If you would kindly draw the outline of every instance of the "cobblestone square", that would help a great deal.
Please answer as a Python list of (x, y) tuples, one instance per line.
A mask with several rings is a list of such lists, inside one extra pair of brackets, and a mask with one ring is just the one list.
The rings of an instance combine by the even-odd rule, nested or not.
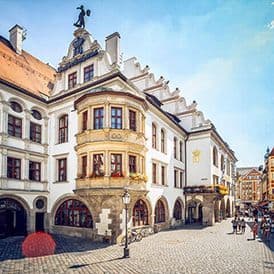
[(231, 219), (229, 219), (210, 227), (201, 228), (197, 227), (190, 227), (174, 230), (163, 231), (146, 238), (139, 242), (130, 245), (130, 258), (123, 260), (123, 247), (116, 245), (109, 246), (105, 244), (86, 241), (81, 239), (59, 236), (54, 236), (56, 241), (57, 246), (55, 255), (51, 256), (32, 258), (22, 258), (20, 247), (23, 237), (18, 237), (6, 239), (0, 241), (0, 273), (274, 273), (274, 255), (272, 251), (274, 247), (274, 240), (272, 234), (272, 240), (268, 245), (258, 239), (254, 241), (247, 241), (252, 237), (249, 227), (244, 235), (238, 234), (232, 234)]

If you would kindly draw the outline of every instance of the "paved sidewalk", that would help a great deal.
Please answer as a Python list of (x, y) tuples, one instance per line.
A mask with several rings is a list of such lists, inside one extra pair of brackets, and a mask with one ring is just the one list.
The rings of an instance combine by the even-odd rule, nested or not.
[(97, 273), (204, 273), (210, 274), (215, 273), (257, 273), (274, 273), (274, 255), (270, 248), (262, 242), (257, 240), (253, 241), (248, 241), (252, 236), (249, 227), (244, 235), (236, 234), (231, 234), (232, 228), (230, 218), (212, 227), (208, 227), (200, 229), (194, 228), (165, 231), (143, 239), (141, 242), (130, 244), (130, 258), (126, 259), (121, 258), (123, 254), (123, 248), (117, 245), (109, 246), (98, 243), (97, 244), (84, 240), (67, 237), (55, 236), (57, 247), (57, 254), (50, 256), (34, 258), (21, 258), (20, 245), (22, 238), (18, 237), (4, 240), (0, 240), (0, 273)]

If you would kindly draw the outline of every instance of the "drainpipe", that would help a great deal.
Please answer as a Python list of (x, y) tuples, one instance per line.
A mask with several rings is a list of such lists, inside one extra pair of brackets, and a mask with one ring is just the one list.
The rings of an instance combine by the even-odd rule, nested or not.
[[(187, 185), (187, 144), (186, 146), (187, 142), (189, 136), (188, 134), (185, 140), (185, 144), (184, 142), (185, 146), (185, 188)], [(184, 211), (184, 221), (186, 225), (186, 221), (187, 205), (187, 198), (185, 193), (184, 195), (185, 204)]]

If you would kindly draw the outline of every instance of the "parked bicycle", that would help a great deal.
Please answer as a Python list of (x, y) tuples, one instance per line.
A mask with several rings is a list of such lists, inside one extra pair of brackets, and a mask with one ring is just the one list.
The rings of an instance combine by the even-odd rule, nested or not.
[[(140, 231), (138, 231), (130, 230), (129, 228), (128, 233), (128, 244), (135, 242), (137, 242), (141, 241), (143, 237)], [(123, 236), (121, 240), (121, 245), (125, 245), (126, 240), (126, 236)]]

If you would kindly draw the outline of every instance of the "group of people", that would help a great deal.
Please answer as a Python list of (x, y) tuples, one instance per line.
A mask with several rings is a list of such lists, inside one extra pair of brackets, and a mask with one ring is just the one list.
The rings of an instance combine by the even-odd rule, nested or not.
[[(271, 219), (267, 219), (266, 217), (263, 217), (260, 223), (259, 223), (257, 218), (255, 218), (253, 223), (251, 227), (251, 231), (253, 234), (253, 240), (255, 240), (257, 235), (258, 236), (262, 238), (261, 239), (264, 241), (270, 241), (271, 231), (271, 225), (272, 227)], [(246, 223), (243, 217), (241, 220), (240, 217), (236, 217), (232, 220), (233, 234), (240, 232), (238, 233), (244, 234), (245, 233)]]
[(236, 233), (237, 235), (238, 232), (242, 234), (244, 234), (245, 233), (246, 223), (243, 217), (241, 220), (240, 217), (235, 217), (232, 221), (233, 233)]

